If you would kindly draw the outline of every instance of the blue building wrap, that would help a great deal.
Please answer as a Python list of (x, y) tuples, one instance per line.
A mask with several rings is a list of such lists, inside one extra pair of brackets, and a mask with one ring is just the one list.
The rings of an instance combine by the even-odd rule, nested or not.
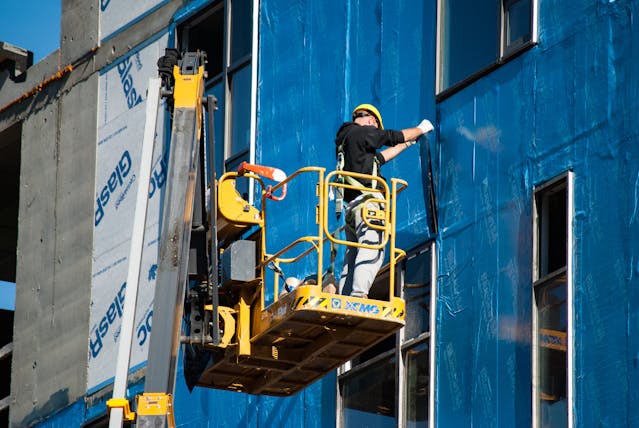
[[(439, 102), (435, 101), (436, 3), (418, 0), (325, 2), (306, 0), (261, 0), (259, 13), (258, 88), (256, 163), (283, 168), (287, 174), (308, 165), (335, 168), (335, 132), (357, 104), (368, 102), (380, 108), (386, 128), (400, 129), (414, 126), (425, 117), (437, 124), (434, 134), (383, 167), (384, 176), (404, 178), (410, 185), (398, 200), (398, 246), (407, 250), (436, 237), (438, 262), (434, 383), (434, 410), (429, 427), (524, 427), (532, 425), (533, 213), (533, 187), (569, 170), (574, 173), (573, 282), (572, 380), (574, 427), (639, 427), (639, 247), (635, 242), (639, 236), (639, 2), (628, 0), (540, 0), (537, 45)], [(273, 398), (197, 388), (189, 393), (179, 372), (175, 399), (176, 419), (179, 427), (334, 427), (336, 423), (336, 379), (335, 372), (291, 398)], [(272, 246), (292, 241), (294, 224), (298, 230), (312, 226), (316, 210), (307, 191), (290, 186), (288, 199), (309, 202), (298, 209), (269, 216)], [(436, 236), (428, 225), (428, 147), (432, 154), (439, 229)], [(39, 426), (62, 426), (59, 418), (72, 417), (60, 412)], [(79, 419), (73, 407), (73, 421)]]
[(438, 104), (440, 158), (438, 192), (441, 232), (437, 319), (436, 426), (531, 426), (532, 212), (533, 186), (571, 169), (574, 173), (573, 272), (574, 340), (573, 399), (574, 426), (637, 426), (637, 383), (637, 248), (638, 156), (636, 115), (638, 90), (637, 2), (625, 1), (541, 1), (539, 7), (539, 45)]

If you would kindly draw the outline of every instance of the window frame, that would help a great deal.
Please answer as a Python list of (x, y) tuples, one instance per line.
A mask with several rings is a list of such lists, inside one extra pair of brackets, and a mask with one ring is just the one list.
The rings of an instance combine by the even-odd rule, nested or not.
[[(573, 298), (574, 293), (573, 274), (573, 256), (574, 184), (574, 172), (568, 171), (538, 186), (533, 189), (533, 241), (531, 298), (532, 296), (532, 329), (531, 333), (532, 341), (531, 370), (532, 386), (532, 428), (540, 427), (540, 408), (539, 397), (541, 393), (539, 360), (540, 346), (538, 334), (540, 321), (538, 314), (537, 295), (546, 287), (552, 288), (565, 277), (566, 285), (566, 318), (567, 322), (566, 341), (566, 391), (567, 427), (572, 428), (574, 424), (574, 414), (573, 410), (574, 396), (574, 311)], [(547, 243), (542, 235), (540, 218), (543, 213), (544, 207), (539, 207), (538, 198), (547, 196), (543, 194), (565, 188), (566, 196), (566, 265), (550, 272), (542, 266), (541, 251), (545, 251)]]
[[(460, 80), (445, 87), (442, 82), (444, 76), (442, 72), (443, 62), (443, 52), (442, 45), (445, 41), (443, 34), (444, 11), (443, 2), (451, 0), (437, 0), (436, 50), (435, 90), (436, 102), (441, 101), (473, 83), (502, 65), (510, 61), (538, 44), (538, 6), (539, 0), (499, 0), (499, 7), (495, 13), (499, 14), (499, 27), (496, 32), (495, 48), (496, 60), (484, 67), (477, 69)], [(508, 13), (509, 7), (520, 1), (530, 1), (530, 40), (507, 45), (507, 37)]]
[[(213, 14), (223, 12), (222, 20), (224, 27), (222, 33), (222, 70), (214, 76), (207, 76), (205, 83), (205, 90), (208, 94), (215, 87), (221, 84), (222, 99), (218, 99), (218, 104), (223, 110), (223, 116), (216, 122), (221, 124), (223, 141), (218, 141), (217, 144), (222, 144), (222, 159), (215, 162), (222, 167), (222, 171), (217, 171), (218, 176), (227, 171), (227, 167), (243, 157), (250, 163), (255, 163), (256, 109), (257, 111), (257, 54), (259, 11), (259, 0), (249, 0), (252, 10), (252, 15), (245, 21), (251, 25), (251, 33), (250, 52), (232, 61), (231, 54), (233, 11), (233, 0), (220, 0), (208, 5), (196, 14), (192, 14), (177, 26), (180, 31), (176, 40), (176, 45), (180, 51), (185, 50), (189, 42), (188, 37), (188, 31), (202, 22)], [(232, 86), (233, 77), (247, 68), (251, 66), (249, 89), (250, 99), (246, 100), (249, 105), (249, 113), (248, 126), (249, 134), (248, 147), (232, 153), (232, 129), (234, 109)], [(253, 195), (253, 184), (251, 180), (249, 195)]]
[(426, 344), (429, 356), (428, 365), (428, 403), (428, 426), (434, 426), (435, 418), (434, 406), (435, 364), (435, 352), (436, 316), (437, 264), (436, 241), (432, 240), (409, 252), (398, 273), (401, 280), (400, 295), (404, 299), (404, 290), (403, 285), (406, 266), (406, 262), (415, 258), (427, 251), (430, 252), (430, 277), (429, 322), (428, 331), (423, 331), (415, 337), (405, 339), (405, 328), (400, 329), (395, 336), (395, 346), (355, 366), (351, 360), (338, 368), (336, 383), (336, 428), (344, 427), (343, 412), (343, 404), (341, 395), (343, 382), (366, 371), (370, 367), (386, 359), (395, 359), (396, 369), (395, 402), (395, 418), (397, 427), (405, 427), (407, 422), (408, 386), (406, 379), (407, 371), (406, 356), (410, 350)]
[[(224, 167), (242, 157), (247, 155), (249, 164), (255, 162), (256, 107), (257, 75), (257, 42), (259, 7), (259, 0), (251, 0), (252, 6), (252, 18), (251, 22), (252, 30), (251, 52), (240, 57), (233, 61), (232, 54), (232, 46), (233, 0), (224, 0), (225, 16), (224, 82), (225, 100), (224, 135)], [(249, 134), (249, 147), (232, 153), (232, 131), (234, 109), (233, 104), (232, 84), (233, 78), (243, 71), (247, 67), (251, 67)], [(250, 183), (249, 195), (253, 195), (253, 184), (251, 179)]]

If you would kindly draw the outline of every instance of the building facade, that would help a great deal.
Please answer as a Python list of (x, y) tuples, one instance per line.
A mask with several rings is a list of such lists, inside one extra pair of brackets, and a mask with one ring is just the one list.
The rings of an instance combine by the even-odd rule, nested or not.
[[(215, 148), (218, 172), (234, 169), (243, 161), (279, 167), (289, 173), (308, 165), (335, 168), (335, 133), (357, 104), (372, 103), (380, 109), (386, 128), (405, 129), (428, 117), (437, 130), (384, 167), (384, 177), (400, 177), (409, 183), (397, 206), (398, 245), (408, 252), (402, 267), (407, 314), (404, 330), (291, 398), (276, 398), (197, 388), (189, 392), (179, 367), (174, 401), (178, 426), (260, 427), (416, 427), (515, 426), (550, 427), (639, 426), (637, 356), (639, 349), (638, 245), (639, 127), (636, 122), (639, 100), (639, 4), (630, 0), (478, 0), (317, 2), (284, 0), (102, 0), (98, 2), (63, 0), (60, 49), (20, 74), (11, 60), (0, 62), (0, 161), (6, 185), (2, 222), (2, 281), (15, 282), (15, 311), (2, 311), (3, 330), (0, 358), (11, 388), (0, 389), (0, 414), (11, 427), (106, 426), (106, 401), (111, 396), (122, 306), (126, 289), (127, 258), (148, 78), (157, 75), (156, 61), (167, 47), (208, 52), (206, 93), (217, 96)], [(131, 395), (142, 390), (152, 313), (160, 209), (167, 168), (167, 122), (161, 117), (157, 130), (129, 389)], [(313, 196), (293, 190), (289, 197), (301, 202), (302, 208), (274, 215), (271, 223), (280, 242), (314, 221)]]

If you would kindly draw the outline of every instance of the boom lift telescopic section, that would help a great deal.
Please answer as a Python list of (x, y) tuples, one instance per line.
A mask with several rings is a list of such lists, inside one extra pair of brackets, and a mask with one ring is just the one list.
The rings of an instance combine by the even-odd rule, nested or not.
[[(398, 297), (395, 266), (406, 254), (395, 246), (396, 199), (407, 183), (392, 178), (389, 185), (383, 178), (342, 171), (327, 172), (322, 167), (304, 167), (287, 177), (277, 169), (242, 163), (238, 171), (228, 172), (216, 179), (214, 169), (213, 123), (214, 99), (207, 97), (210, 150), (206, 151), (202, 122), (204, 77), (202, 53), (185, 53), (164, 82), (175, 86), (163, 90), (171, 94), (172, 126), (169, 166), (164, 203), (152, 331), (145, 384), (145, 394), (168, 396), (167, 409), (171, 409), (179, 344), (190, 347), (184, 358), (193, 370), (184, 369), (188, 385), (276, 396), (292, 395), (397, 331), (404, 325), (405, 302)], [(323, 292), (326, 264), (324, 254), (339, 244), (379, 249), (389, 247), (389, 264), (384, 268), (387, 292), (384, 300), (366, 299)], [(349, 188), (381, 194), (376, 204), (362, 206), (363, 221), (382, 232), (383, 240), (379, 245), (363, 245), (340, 239), (329, 221), (330, 192)], [(270, 233), (266, 214), (296, 212), (304, 202), (315, 206), (314, 232), (297, 237), (277, 251), (267, 251)], [(312, 279), (280, 296), (280, 282), (286, 268), (302, 262), (316, 269)], [(238, 180), (251, 180), (259, 197), (259, 209), (238, 192)], [(285, 199), (286, 185), (312, 183), (304, 201)], [(129, 419), (140, 423), (141, 413), (130, 412), (127, 401), (117, 397), (108, 403), (109, 408), (129, 409)], [(376, 184), (370, 188), (355, 186), (343, 179), (347, 174), (358, 180), (365, 178)], [(274, 186), (266, 185), (265, 178), (278, 181)], [(182, 332), (183, 319), (188, 328)]]

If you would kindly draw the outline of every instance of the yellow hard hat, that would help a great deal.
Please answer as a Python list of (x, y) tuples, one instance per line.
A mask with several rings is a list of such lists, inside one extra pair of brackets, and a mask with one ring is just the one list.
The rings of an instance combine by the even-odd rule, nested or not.
[(360, 104), (353, 110), (352, 115), (354, 115), (357, 111), (364, 110), (371, 113), (377, 120), (380, 129), (384, 129), (381, 115), (376, 107), (370, 104)]

